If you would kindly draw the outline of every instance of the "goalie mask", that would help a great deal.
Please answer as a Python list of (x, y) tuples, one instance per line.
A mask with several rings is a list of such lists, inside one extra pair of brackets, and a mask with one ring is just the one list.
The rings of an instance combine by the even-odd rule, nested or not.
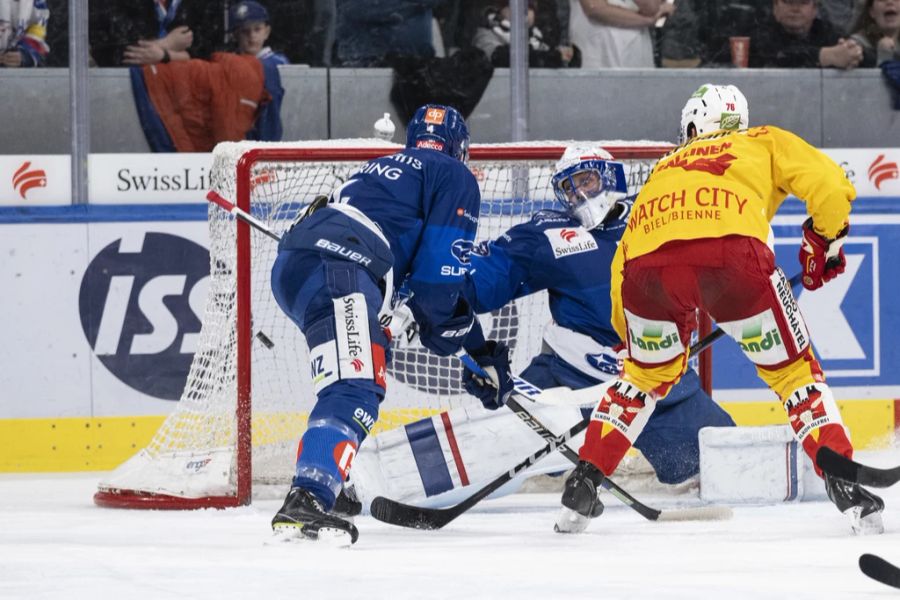
[(710, 84), (704, 84), (689, 98), (682, 111), (680, 134), (681, 144), (696, 136), (704, 135), (719, 130), (733, 130), (746, 129), (749, 125), (749, 110), (746, 98), (736, 86), (730, 85), (723, 86)]
[(628, 196), (623, 164), (611, 160), (612, 156), (602, 148), (578, 146), (569, 146), (558, 162), (552, 180), (553, 190), (558, 201), (569, 215), (576, 219), (588, 230), (593, 229), (601, 224), (617, 201)]
[(455, 109), (448, 106), (433, 104), (427, 104), (419, 108), (407, 126), (407, 148), (427, 148), (439, 151), (449, 155), (465, 163), (468, 159), (469, 149), (469, 133), (465, 122), (461, 114)]

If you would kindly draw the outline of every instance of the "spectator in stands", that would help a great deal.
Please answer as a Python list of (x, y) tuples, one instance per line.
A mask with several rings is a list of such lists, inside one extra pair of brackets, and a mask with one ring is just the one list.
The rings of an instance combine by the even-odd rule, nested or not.
[(841, 37), (830, 23), (818, 17), (816, 0), (773, 0), (773, 17), (751, 38), (749, 67), (802, 68), (829, 67), (852, 69), (859, 65), (863, 57), (862, 49), (857, 42)]
[(865, 0), (862, 10), (858, 16), (853, 28), (854, 33), (852, 37), (863, 49), (862, 67), (876, 67), (887, 61), (894, 60), (900, 60), (900, 0)]
[(46, 31), (50, 13), (45, 0), (22, 1), (18, 0), (0, 0), (0, 67), (14, 68), (43, 66), (49, 53), (49, 48), (46, 42)]
[(108, 0), (104, 2), (95, 1), (89, 2), (89, 36), (92, 58), (96, 66), (105, 67), (128, 65), (146, 65), (199, 58), (208, 59), (214, 51), (224, 45), (225, 0)]
[(849, 35), (852, 31), (851, 26), (854, 22), (854, 18), (856, 14), (856, 5), (858, 4), (856, 0), (819, 0), (820, 16), (833, 25), (840, 35)]
[(656, 0), (571, 0), (570, 41), (581, 49), (583, 68), (651, 68), (655, 67), (653, 42), (651, 31), (657, 19), (672, 13), (675, 5)]
[(289, 64), (287, 57), (283, 54), (275, 52), (266, 44), (271, 34), (272, 30), (267, 9), (259, 3), (252, 0), (242, 0), (229, 9), (229, 30), (235, 38), (237, 46), (238, 53), (255, 55), (263, 64)]
[(266, 0), (265, 5), (271, 18), (269, 21), (277, 25), (272, 32), (270, 39), (271, 46), (284, 53), (292, 64), (306, 64), (312, 66), (331, 66), (335, 34), (336, 0)]
[[(486, 10), (483, 24), (476, 32), (472, 44), (484, 53), (495, 67), (510, 67), (510, 39), (511, 13), (509, 0), (500, 0)], [(529, 0), (527, 11), (529, 66), (540, 68), (558, 68), (569, 65), (573, 55), (572, 49), (549, 44), (543, 33), (543, 28), (536, 24), (535, 0)]]
[(661, 66), (665, 68), (696, 68), (704, 61), (704, 47), (700, 40), (700, 16), (694, 5), (695, 0), (678, 0), (675, 5), (674, 12), (669, 16), (660, 32), (659, 43)]
[(280, 116), (280, 109), (284, 94), (277, 65), (289, 64), (287, 57), (280, 53), (274, 52), (266, 43), (272, 31), (268, 12), (264, 6), (253, 0), (243, 0), (230, 7), (228, 22), (229, 31), (235, 37), (238, 53), (255, 56), (263, 64), (265, 88), (269, 93), (271, 100), (262, 104), (253, 127), (247, 134), (247, 139), (272, 141), (282, 139), (282, 126)]
[(432, 38), (433, 8), (443, 0), (383, 0), (379, 2), (368, 0), (337, 0), (336, 57), (341, 67), (380, 67), (389, 66), (393, 56), (428, 58), (435, 54)]

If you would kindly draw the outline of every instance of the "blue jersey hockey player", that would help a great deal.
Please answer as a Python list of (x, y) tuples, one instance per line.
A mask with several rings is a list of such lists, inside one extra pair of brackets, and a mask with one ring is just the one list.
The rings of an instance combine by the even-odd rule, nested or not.
[(501, 406), (512, 390), (506, 346), (484, 340), (479, 323), (461, 291), (465, 272), (463, 251), (471, 248), (479, 216), (480, 196), (476, 180), (467, 167), (469, 136), (462, 116), (453, 108), (437, 105), (421, 106), (408, 125), (406, 149), (371, 161), (332, 194), (331, 199), (315, 201), (282, 239), (272, 272), (272, 291), (280, 307), (301, 328), (308, 344), (317, 400), (302, 438), (291, 490), (272, 522), (273, 530), (286, 536), (311, 539), (334, 538), (338, 543), (355, 542), (359, 533), (336, 504), (354, 456), (378, 418), (379, 404), (384, 397), (386, 358), (389, 339), (379, 323), (379, 313), (387, 309), (394, 290), (402, 285), (411, 292), (407, 305), (417, 321), (422, 345), (441, 356), (465, 349), (491, 376), (494, 394), (487, 393), (488, 383), (482, 383), (481, 401), (490, 409)]
[[(471, 256), (465, 295), (478, 313), (493, 311), (515, 299), (547, 289), (552, 321), (544, 328), (543, 349), (521, 374), (522, 378), (544, 389), (563, 385), (577, 390), (610, 380), (618, 375), (616, 346), (622, 343), (611, 324), (610, 268), (617, 245), (627, 223), (632, 200), (628, 199), (623, 168), (603, 149), (575, 145), (568, 148), (558, 164), (552, 180), (554, 192), (564, 211), (546, 210), (536, 213), (530, 221), (513, 227), (496, 240), (476, 246)], [(634, 445), (645, 455), (662, 483), (680, 483), (699, 471), (698, 430), (704, 426), (734, 426), (732, 419), (702, 390), (696, 373), (691, 369), (667, 397), (660, 402)], [(491, 395), (493, 388), (470, 378), (465, 385), (473, 395)]]

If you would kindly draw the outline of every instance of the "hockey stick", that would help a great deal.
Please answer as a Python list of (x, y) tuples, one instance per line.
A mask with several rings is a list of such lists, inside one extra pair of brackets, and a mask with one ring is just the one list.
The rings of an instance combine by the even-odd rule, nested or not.
[[(583, 420), (559, 436), (555, 436), (548, 440), (548, 444), (486, 485), (458, 504), (444, 508), (427, 508), (401, 503), (379, 495), (371, 501), (370, 510), (373, 517), (389, 524), (411, 528), (431, 530), (440, 529), (471, 508), (519, 474), (559, 448), (587, 427), (588, 421)], [(708, 347), (711, 334), (690, 348)], [(473, 364), (476, 371), (483, 371), (471, 357), (463, 356), (462, 361)], [(622, 502), (637, 501), (628, 495)], [(597, 391), (598, 386), (584, 389)], [(530, 387), (539, 390), (535, 385)]]
[[(653, 521), (724, 520), (731, 517), (732, 511), (729, 507), (710, 506), (662, 511), (643, 504), (607, 476), (601, 483), (602, 487), (646, 519)], [(554, 434), (531, 412), (514, 398), (508, 398), (506, 406), (531, 429), (549, 442), (555, 438)], [(559, 451), (575, 465), (579, 462), (578, 454), (566, 444), (559, 446)], [(470, 356), (464, 355), (460, 358), (469, 368), (478, 374), (487, 376), (480, 367)], [(595, 398), (599, 398), (600, 392), (600, 387), (608, 387), (611, 381), (604, 385), (590, 387), (597, 392)], [(519, 396), (518, 388), (513, 392)]]
[(890, 487), (900, 481), (900, 466), (889, 468), (881, 468), (864, 465), (842, 455), (827, 446), (821, 446), (816, 454), (816, 464), (826, 473), (832, 476), (845, 481), (871, 487), (880, 488)]
[(900, 568), (881, 558), (875, 555), (866, 553), (859, 556), (859, 567), (862, 572), (869, 577), (883, 584), (896, 588), (900, 588)]
[(262, 222), (224, 198), (213, 190), (210, 190), (206, 196), (208, 201), (215, 204), (227, 212), (244, 221), (277, 242), (280, 242), (281, 237)]
[[(648, 520), (655, 521), (719, 520), (731, 518), (732, 512), (729, 507), (719, 506), (704, 506), (693, 508), (666, 510), (659, 510), (646, 505), (635, 498), (609, 478), (605, 477), (600, 485), (626, 505)], [(505, 405), (525, 423), (547, 441), (554, 439), (553, 433), (543, 425), (538, 418), (524, 407), (515, 398), (510, 398)], [(559, 446), (559, 451), (575, 465), (579, 462), (578, 454), (566, 444)]]
[(400, 526), (428, 530), (440, 529), (471, 508), (476, 504), (546, 456), (550, 454), (577, 435), (587, 427), (587, 421), (581, 421), (560, 435), (553, 438), (547, 445), (528, 457), (458, 504), (445, 508), (426, 508), (404, 504), (379, 496), (373, 499), (370, 506), (370, 511), (373, 517), (383, 522)]

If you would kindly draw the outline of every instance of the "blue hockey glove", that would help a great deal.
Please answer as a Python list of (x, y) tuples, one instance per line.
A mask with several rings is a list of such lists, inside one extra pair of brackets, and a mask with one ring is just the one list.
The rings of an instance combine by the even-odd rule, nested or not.
[(491, 340), (487, 342), (481, 352), (471, 354), (472, 357), (485, 372), (488, 377), (480, 376), (467, 367), (464, 367), (463, 378), (463, 384), (467, 392), (479, 398), (486, 409), (495, 410), (504, 405), (514, 390), (514, 385), (510, 369), (508, 348), (505, 344)]
[(433, 323), (426, 310), (420, 307), (415, 297), (407, 304), (411, 309), (419, 328), (419, 339), (423, 346), (440, 356), (446, 356), (456, 353), (461, 347), (475, 325), (475, 316), (471, 308), (462, 296), (458, 296), (453, 316), (439, 323)]

